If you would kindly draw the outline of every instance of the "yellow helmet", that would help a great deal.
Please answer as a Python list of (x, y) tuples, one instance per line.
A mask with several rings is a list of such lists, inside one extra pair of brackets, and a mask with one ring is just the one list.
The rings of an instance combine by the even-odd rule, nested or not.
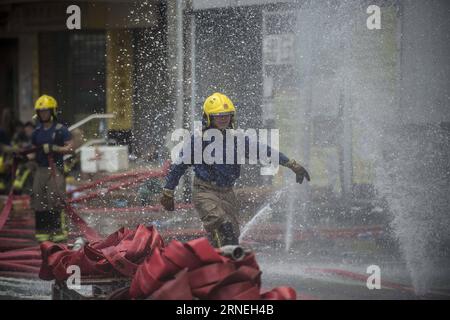
[(226, 95), (219, 93), (214, 93), (205, 100), (203, 107), (203, 115), (205, 122), (206, 127), (210, 127), (211, 121), (210, 116), (232, 114), (231, 125), (234, 129), (234, 124), (236, 111), (235, 107), (233, 103)]
[(35, 105), (35, 109), (36, 111), (41, 110), (45, 110), (49, 109), (55, 111), (56, 111), (57, 106), (57, 102), (56, 99), (51, 96), (47, 95), (44, 94), (36, 100)]

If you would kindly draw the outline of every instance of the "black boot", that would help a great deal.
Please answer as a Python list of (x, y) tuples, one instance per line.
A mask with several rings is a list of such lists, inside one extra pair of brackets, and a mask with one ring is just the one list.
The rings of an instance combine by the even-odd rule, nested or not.
[(223, 223), (217, 228), (208, 233), (208, 237), (210, 241), (214, 247), (219, 248), (226, 245), (238, 245), (239, 243), (238, 235), (235, 232), (233, 226), (231, 222), (226, 222), (224, 223)]
[(49, 223), (50, 212), (48, 211), (35, 211), (35, 237), (38, 242), (41, 242), (50, 240), (50, 236)]
[(53, 210), (49, 212), (50, 214), (49, 226), (51, 238), (51, 241), (56, 242), (63, 242), (67, 240), (67, 231), (65, 227), (64, 218), (64, 213), (60, 211)]

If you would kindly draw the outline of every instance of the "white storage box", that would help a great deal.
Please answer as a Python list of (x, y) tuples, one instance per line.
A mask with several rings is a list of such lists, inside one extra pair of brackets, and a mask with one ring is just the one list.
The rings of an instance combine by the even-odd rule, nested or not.
[(87, 173), (94, 173), (98, 171), (98, 163), (97, 158), (98, 160), (100, 156), (98, 151), (97, 153), (99, 147), (82, 147), (80, 153), (81, 151), (81, 171)]
[(128, 169), (128, 146), (93, 146), (89, 147), (81, 147), (81, 168), (82, 172), (88, 173), (92, 173), (100, 171), (115, 172)]

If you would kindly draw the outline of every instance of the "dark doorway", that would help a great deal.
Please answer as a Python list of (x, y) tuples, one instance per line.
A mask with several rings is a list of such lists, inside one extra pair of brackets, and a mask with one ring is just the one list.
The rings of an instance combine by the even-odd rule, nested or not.
[(11, 126), (11, 128), (3, 128), (8, 132), (13, 129), (13, 119), (18, 118), (18, 47), (18, 43), (17, 39), (0, 39), (0, 116), (3, 116), (5, 109), (9, 109), (8, 115), (10, 119), (9, 123), (2, 123), (3, 126)]
[(79, 32), (48, 32), (39, 34), (39, 50), (40, 94), (48, 94), (54, 96), (58, 102), (59, 110), (65, 123), (72, 124), (93, 113), (104, 113), (106, 108), (106, 95), (105, 91), (106, 81), (106, 36), (104, 31), (81, 31)]

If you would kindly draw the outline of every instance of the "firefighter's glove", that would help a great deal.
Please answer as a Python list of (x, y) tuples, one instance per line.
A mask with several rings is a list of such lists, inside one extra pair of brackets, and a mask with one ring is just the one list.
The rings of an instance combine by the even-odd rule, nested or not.
[(169, 189), (163, 189), (162, 194), (160, 200), (161, 205), (168, 211), (174, 211), (174, 191)]
[(58, 145), (48, 144), (44, 144), (42, 147), (45, 154), (48, 154), (54, 152), (59, 152), (61, 151), (61, 147), (57, 146)]
[(303, 167), (294, 160), (289, 160), (287, 164), (286, 163), (286, 167), (290, 168), (296, 175), (296, 182), (302, 184), (302, 183), (305, 177), (307, 181), (310, 181), (310, 177), (309, 174), (304, 167)]

